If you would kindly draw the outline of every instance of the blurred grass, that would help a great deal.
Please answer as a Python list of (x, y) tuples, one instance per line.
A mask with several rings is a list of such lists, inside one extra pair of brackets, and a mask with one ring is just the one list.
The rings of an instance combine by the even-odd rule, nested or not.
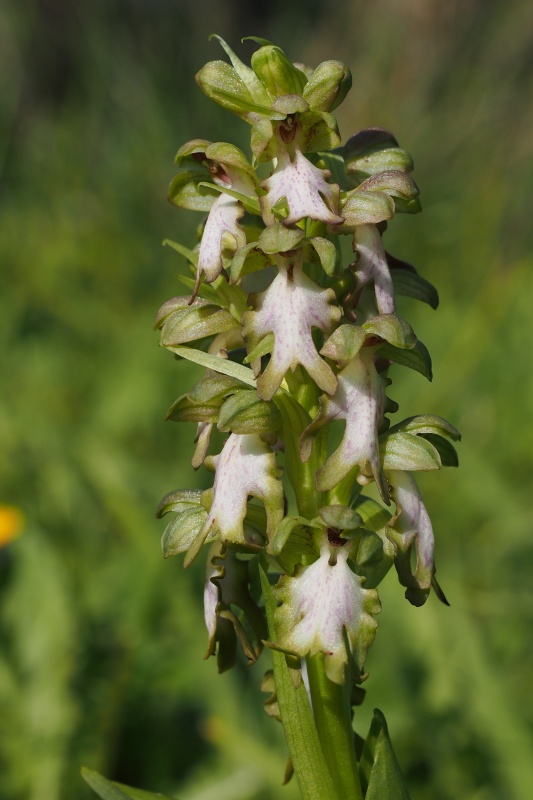
[(267, 663), (218, 677), (214, 662), (201, 661), (205, 645), (201, 606), (201, 568), (184, 573), (177, 561), (162, 562), (153, 508), (166, 491), (205, 480), (188, 467), (193, 430), (161, 422), (166, 409), (193, 377), (193, 369), (159, 352), (149, 327), (158, 304), (179, 290), (174, 276), (180, 259), (158, 245), (166, 235), (192, 243), (197, 216), (178, 213), (164, 202), (176, 147), (196, 135), (245, 142), (248, 130), (209, 103), (194, 86), (193, 75), (207, 59), (221, 56), (206, 37), (215, 29), (236, 45), (239, 37), (253, 32), (282, 44), (293, 58), (315, 64), (331, 56), (347, 61), (354, 74), (354, 88), (340, 112), (343, 135), (369, 125), (388, 126), (414, 155), (425, 208), (421, 217), (395, 220), (386, 236), (390, 251), (413, 262), (441, 291), (441, 308), (436, 312), (408, 303), (404, 312), (434, 356), (434, 384), (394, 367), (391, 391), (405, 415), (428, 411), (445, 415), (464, 432), (460, 470), (425, 476), (421, 482), (438, 538), (438, 575), (452, 604), (448, 610), (432, 599), (421, 611), (407, 605), (392, 575), (383, 586), (380, 631), (368, 664), (371, 677), (357, 726), (364, 733), (374, 705), (384, 710), (415, 800), (527, 800), (533, 784), (532, 622), (530, 516), (533, 387), (528, 368), (533, 342), (530, 305), (533, 292), (531, 205), (532, 160), (533, 7), (525, 0), (439, 4), (434, 0), (272, 4), (255, 13), (244, 2), (206, 3), (137, 0), (72, 4), (59, 0), (9, 0), (0, 6), (0, 163), (1, 353), (4, 381), (0, 412), (0, 502), (21, 508), (28, 523), (23, 535), (0, 552), (0, 800), (63, 800), (87, 796), (77, 773), (82, 762), (120, 780), (195, 800), (296, 798), (295, 787), (279, 788), (286, 757), (280, 729), (263, 715), (258, 684)]

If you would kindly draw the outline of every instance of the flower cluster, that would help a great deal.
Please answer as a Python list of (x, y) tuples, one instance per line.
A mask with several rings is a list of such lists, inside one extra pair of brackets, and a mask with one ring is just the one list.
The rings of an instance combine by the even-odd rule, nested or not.
[[(165, 302), (156, 319), (163, 347), (206, 368), (205, 375), (170, 407), (169, 420), (197, 422), (197, 444), (192, 464), (215, 472), (210, 491), (175, 491), (163, 499), (158, 512), (176, 514), (163, 533), (164, 556), (184, 553), (187, 567), (206, 545), (208, 556), (205, 608), (209, 655), (216, 652), (221, 670), (232, 664), (238, 640), (252, 662), (265, 640), (297, 661), (322, 652), (330, 680), (342, 684), (348, 664), (360, 677), (380, 607), (376, 588), (393, 563), (411, 604), (423, 605), (432, 586), (444, 598), (435, 580), (433, 529), (413, 473), (458, 464), (452, 441), (460, 436), (448, 422), (431, 414), (411, 417), (391, 426), (388, 416), (399, 408), (386, 394), (390, 364), (407, 366), (431, 380), (431, 359), (407, 321), (396, 314), (396, 295), (407, 295), (437, 307), (437, 291), (409, 265), (387, 253), (382, 240), (387, 226), (396, 213), (419, 212), (418, 189), (411, 176), (412, 161), (391, 134), (377, 127), (355, 134), (342, 146), (333, 112), (352, 85), (349, 69), (338, 61), (326, 61), (314, 69), (291, 63), (278, 47), (259, 39), (249, 67), (242, 63), (224, 41), (219, 39), (230, 60), (209, 62), (197, 75), (197, 83), (207, 96), (251, 125), (251, 158), (232, 144), (195, 139), (181, 146), (176, 158), (179, 168), (168, 197), (177, 206), (205, 214), (199, 243), (191, 249), (169, 241), (187, 260), (192, 274), (181, 279), (190, 293)], [(275, 580), (275, 631), (266, 629), (257, 573), (259, 565)], [(227, 436), (219, 455), (210, 455), (213, 428)], [(373, 483), (382, 502), (361, 492)]]

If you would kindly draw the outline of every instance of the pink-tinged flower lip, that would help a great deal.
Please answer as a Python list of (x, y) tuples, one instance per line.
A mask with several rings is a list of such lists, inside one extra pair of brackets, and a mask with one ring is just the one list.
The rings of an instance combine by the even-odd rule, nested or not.
[(268, 193), (260, 199), (264, 220), (267, 225), (274, 223), (273, 205), (285, 198), (289, 211), (288, 216), (282, 221), (289, 226), (305, 218), (321, 221), (328, 225), (340, 225), (345, 219), (335, 212), (339, 205), (339, 197), (340, 191), (338, 185), (327, 183), (330, 173), (326, 170), (318, 169), (307, 159), (299, 149), (295, 148), (293, 156), (285, 149), (280, 149), (277, 164), (273, 173), (268, 179), (262, 181), (261, 185)]
[(275, 455), (258, 434), (230, 434), (221, 453), (213, 459), (216, 469), (213, 491), (213, 501), (207, 519), (199, 536), (200, 541), (213, 532), (218, 532), (223, 543), (247, 544), (244, 529), (244, 521), (247, 510), (247, 502), (250, 495), (264, 502), (267, 515), (267, 535), (271, 535), (283, 515), (283, 492), (276, 463)]
[(278, 647), (301, 657), (322, 652), (326, 658), (326, 670), (330, 678), (340, 684), (343, 679), (344, 668), (348, 660), (347, 640), (361, 668), (366, 654), (373, 640), (377, 624), (372, 615), (378, 613), (380, 608), (376, 590), (363, 590), (360, 577), (351, 570), (347, 562), (350, 553), (349, 548), (336, 548), (333, 560), (330, 547), (325, 540), (321, 547), (320, 558), (309, 566), (299, 568), (294, 577), (283, 577), (275, 591), (275, 596), (283, 602), (276, 612), (277, 622), (276, 629), (280, 631)]
[(322, 390), (333, 394), (337, 385), (335, 376), (328, 364), (320, 357), (312, 338), (312, 328), (318, 328), (326, 334), (340, 318), (340, 309), (332, 305), (335, 295), (330, 289), (323, 290), (305, 275), (301, 261), (301, 253), (297, 252), (294, 259), (277, 258), (279, 272), (267, 290), (255, 297), (256, 310), (243, 315), (243, 334), (254, 344), (269, 335), (273, 335), (272, 353), (268, 366), (258, 380), (258, 392), (263, 399), (271, 399), (289, 369), (294, 370), (298, 364), (302, 365)]
[(238, 223), (244, 214), (244, 208), (237, 200), (230, 196), (222, 193), (214, 202), (205, 225), (199, 252), (197, 276), (196, 284), (192, 300), (196, 295), (203, 275), (210, 284), (221, 274), (223, 268), (222, 252), (224, 248), (223, 237), (229, 234), (235, 250), (246, 245), (246, 236), (243, 229)]
[(378, 310), (380, 314), (395, 314), (395, 305), (394, 290), (386, 255), (378, 228), (370, 223), (356, 226), (354, 237), (354, 249), (359, 255), (353, 270), (360, 291), (368, 282), (373, 282)]
[(382, 417), (385, 398), (384, 385), (374, 366), (373, 354), (360, 351), (338, 374), (338, 389), (332, 397), (325, 397), (321, 399), (320, 411), (317, 417), (302, 434), (301, 441), (302, 459), (307, 460), (311, 454), (313, 437), (319, 429), (329, 422), (338, 419), (345, 419), (346, 425), (343, 438), (340, 445), (317, 473), (317, 486), (320, 491), (326, 491), (335, 487), (355, 465), (360, 467), (362, 479), (374, 477), (387, 502), (388, 495), (382, 473), (379, 456), (378, 427)]
[[(434, 573), (434, 533), (429, 515), (421, 497), (416, 481), (410, 471), (391, 470), (386, 473), (391, 487), (392, 496), (398, 511), (389, 524), (387, 534), (396, 546), (395, 563), (401, 583), (407, 588), (406, 597), (415, 605), (423, 605), (430, 589)], [(416, 552), (416, 565), (414, 571), (411, 566), (411, 552), (413, 544)]]

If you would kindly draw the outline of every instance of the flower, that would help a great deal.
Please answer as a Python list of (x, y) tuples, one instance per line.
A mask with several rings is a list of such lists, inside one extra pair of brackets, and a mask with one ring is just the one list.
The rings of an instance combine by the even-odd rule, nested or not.
[(354, 248), (358, 254), (358, 258), (353, 268), (354, 275), (358, 284), (358, 289), (362, 289), (368, 282), (373, 281), (377, 306), (380, 314), (395, 314), (394, 288), (380, 234), (376, 226), (371, 224), (363, 224), (355, 227), (354, 238)]
[(325, 424), (338, 419), (345, 419), (346, 425), (343, 438), (340, 445), (317, 473), (316, 481), (319, 491), (327, 491), (336, 486), (354, 466), (359, 466), (363, 479), (374, 477), (385, 500), (389, 497), (383, 480), (379, 456), (378, 433), (378, 426), (383, 414), (385, 398), (385, 387), (375, 368), (373, 353), (362, 350), (337, 374), (338, 387), (333, 397), (321, 397), (319, 415), (304, 431), (300, 440), (302, 460), (306, 460), (310, 457), (314, 436)]
[(377, 624), (372, 615), (379, 613), (380, 607), (377, 591), (362, 589), (362, 579), (351, 570), (347, 562), (350, 552), (349, 543), (334, 548), (329, 546), (325, 537), (320, 552), (320, 558), (308, 567), (298, 567), (294, 577), (284, 576), (274, 590), (275, 598), (282, 603), (276, 612), (277, 647), (301, 657), (324, 653), (327, 676), (336, 683), (343, 683), (344, 669), (348, 661), (346, 638), (361, 670), (367, 651), (373, 641)]
[[(432, 525), (426, 508), (423, 502), (416, 482), (411, 472), (396, 470), (386, 472), (391, 488), (391, 495), (396, 505), (397, 513), (388, 524), (387, 535), (396, 547), (395, 564), (401, 584), (406, 587), (405, 597), (414, 605), (420, 606), (425, 602), (430, 590), (434, 574), (434, 537)], [(413, 572), (411, 564), (411, 553), (413, 544), (416, 552), (416, 565)]]
[(293, 259), (277, 256), (278, 274), (266, 291), (252, 297), (256, 309), (243, 315), (243, 335), (249, 345), (249, 360), (254, 362), (254, 350), (258, 341), (260, 346), (265, 337), (270, 336), (270, 344), (268, 348), (272, 353), (269, 363), (257, 383), (258, 394), (265, 400), (271, 399), (281, 383), (288, 369), (294, 370), (298, 364), (302, 365), (321, 389), (332, 394), (337, 385), (335, 376), (331, 368), (319, 355), (312, 337), (312, 328), (317, 328), (326, 334), (340, 318), (341, 310), (332, 304), (336, 296), (331, 289), (322, 289), (304, 274), (300, 250)]

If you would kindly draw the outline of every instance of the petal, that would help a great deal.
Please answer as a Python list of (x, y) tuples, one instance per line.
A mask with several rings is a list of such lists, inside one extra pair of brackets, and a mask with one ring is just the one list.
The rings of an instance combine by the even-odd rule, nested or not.
[(286, 151), (280, 150), (276, 167), (274, 173), (260, 185), (267, 190), (267, 195), (260, 200), (265, 222), (268, 226), (274, 222), (273, 206), (284, 197), (290, 210), (284, 222), (287, 226), (307, 217), (334, 225), (340, 224), (344, 221), (336, 212), (339, 200), (339, 188), (337, 184), (330, 184), (325, 180), (329, 173), (314, 166), (299, 150), (295, 150), (294, 161)]
[(321, 398), (321, 408), (318, 416), (303, 433), (301, 443), (304, 457), (310, 455), (311, 449), (308, 439), (327, 422), (337, 419), (345, 419), (346, 425), (343, 438), (340, 445), (317, 474), (317, 486), (320, 492), (330, 490), (342, 480), (354, 466), (358, 466), (364, 476), (375, 479), (385, 499), (388, 499), (386, 485), (382, 478), (382, 472), (379, 458), (378, 427), (383, 414), (385, 395), (384, 383), (376, 371), (372, 354), (363, 352), (357, 354), (338, 375), (338, 389), (332, 398)]
[(216, 472), (213, 490), (213, 500), (208, 517), (198, 538), (207, 537), (210, 532), (219, 532), (221, 541), (231, 543), (250, 544), (244, 532), (244, 520), (246, 515), (248, 497), (252, 496), (262, 501), (265, 505), (267, 517), (267, 536), (271, 536), (283, 516), (283, 491), (274, 454), (258, 434), (231, 434), (225, 444), (216, 462)]
[[(431, 521), (420, 494), (416, 481), (410, 472), (394, 470), (386, 472), (391, 488), (392, 497), (397, 507), (397, 513), (389, 525), (387, 534), (396, 546), (397, 552), (395, 562), (400, 581), (407, 588), (406, 596), (414, 605), (423, 605), (429, 592), (434, 572), (434, 536)], [(410, 557), (413, 543), (416, 550), (416, 566), (413, 573)]]
[(372, 615), (379, 612), (380, 607), (376, 590), (363, 590), (360, 579), (347, 564), (349, 549), (337, 549), (336, 563), (332, 563), (330, 548), (324, 543), (319, 559), (309, 566), (301, 568), (295, 578), (283, 577), (274, 591), (277, 599), (283, 602), (276, 612), (276, 628), (281, 635), (277, 643), (280, 648), (302, 657), (322, 652), (326, 658), (326, 670), (330, 679), (342, 684), (344, 669), (348, 659), (345, 641), (345, 632), (360, 669), (362, 669), (367, 651), (372, 643), (377, 625)]
[(223, 237), (225, 233), (230, 234), (235, 239), (235, 250), (246, 245), (246, 236), (238, 221), (244, 215), (244, 208), (239, 202), (230, 196), (222, 193), (213, 204), (205, 225), (199, 251), (197, 279), (197, 288), (203, 273), (208, 283), (213, 282), (220, 274), (223, 268), (222, 251), (224, 246)]
[(378, 229), (375, 225), (366, 224), (356, 226), (354, 237), (354, 250), (358, 251), (359, 257), (355, 266), (354, 274), (360, 288), (364, 287), (368, 282), (373, 281), (378, 310), (380, 314), (395, 314), (395, 308), (394, 289), (385, 252)]
[(289, 369), (294, 370), (298, 364), (302, 365), (322, 390), (331, 393), (335, 391), (336, 381), (333, 371), (320, 356), (313, 341), (311, 329), (316, 328), (327, 334), (341, 316), (340, 308), (330, 305), (335, 298), (334, 292), (329, 289), (323, 290), (306, 276), (300, 262), (278, 258), (279, 272), (267, 290), (255, 297), (256, 310), (243, 315), (243, 334), (248, 340), (250, 350), (267, 335), (273, 334), (272, 354), (268, 366), (258, 381), (258, 393), (264, 399), (271, 399)]

